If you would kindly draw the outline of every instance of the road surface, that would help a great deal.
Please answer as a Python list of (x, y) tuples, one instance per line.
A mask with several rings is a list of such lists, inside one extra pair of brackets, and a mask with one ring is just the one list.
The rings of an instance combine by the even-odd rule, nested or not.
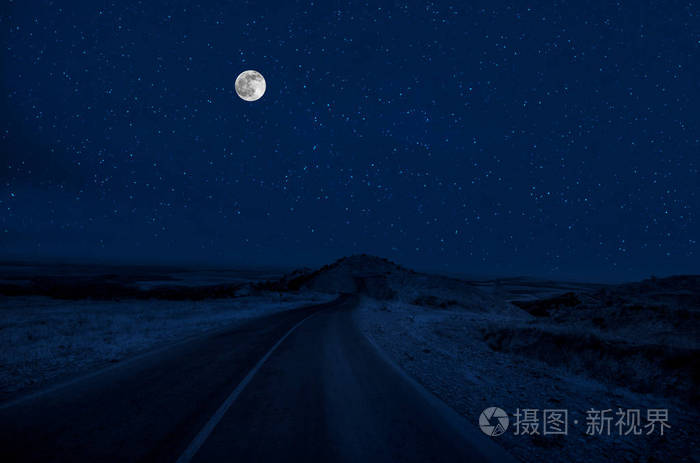
[(188, 462), (278, 462), (283, 461), (320, 462), (428, 462), (511, 461), (510, 457), (484, 435), (399, 370), (358, 331), (351, 314), (359, 298), (347, 294), (332, 302), (272, 315), (143, 356), (38, 395), (0, 406), (0, 461), (75, 462)]

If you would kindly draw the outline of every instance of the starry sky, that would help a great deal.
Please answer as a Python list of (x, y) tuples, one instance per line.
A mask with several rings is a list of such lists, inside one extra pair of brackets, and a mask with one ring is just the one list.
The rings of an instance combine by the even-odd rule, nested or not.
[[(699, 272), (700, 60), (700, 3), (689, 1), (481, 1), (443, 2), (94, 0), (86, 1), (5, 0), (0, 7), (0, 258), (37, 258), (145, 262), (195, 262), (228, 265), (319, 265), (350, 253), (374, 253), (414, 268), (469, 275), (524, 275), (604, 281)], [(253, 104), (236, 97), (234, 78), (246, 68), (260, 71), (267, 81), (267, 93)]]

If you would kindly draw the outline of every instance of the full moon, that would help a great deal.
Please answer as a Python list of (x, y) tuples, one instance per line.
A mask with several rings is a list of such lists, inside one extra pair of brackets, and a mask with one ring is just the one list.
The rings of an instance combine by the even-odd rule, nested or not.
[(261, 98), (265, 92), (266, 88), (266, 83), (264, 77), (258, 72), (254, 70), (246, 70), (238, 75), (235, 82), (235, 88), (236, 92), (240, 98), (246, 101), (255, 101)]

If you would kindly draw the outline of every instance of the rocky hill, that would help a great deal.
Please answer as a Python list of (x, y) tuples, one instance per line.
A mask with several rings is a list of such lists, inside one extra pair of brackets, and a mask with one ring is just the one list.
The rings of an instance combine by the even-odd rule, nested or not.
[(502, 301), (495, 299), (470, 282), (442, 276), (419, 273), (401, 266), (387, 259), (364, 254), (360, 254), (342, 258), (315, 271), (303, 270), (295, 272), (274, 283), (268, 283), (267, 289), (282, 291), (308, 290), (325, 293), (357, 293), (381, 300), (400, 300), (414, 304), (438, 308), (459, 307), (481, 310), (503, 305)]

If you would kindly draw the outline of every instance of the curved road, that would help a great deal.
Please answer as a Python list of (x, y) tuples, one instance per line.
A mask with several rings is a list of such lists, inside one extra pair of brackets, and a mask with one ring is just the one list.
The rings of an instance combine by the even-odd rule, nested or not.
[(397, 368), (359, 332), (351, 316), (358, 296), (345, 295), (329, 303), (259, 318), (236, 328), (228, 329), (150, 353), (48, 391), (0, 406), (0, 461), (80, 461), (251, 462), (283, 461), (326, 462), (423, 462), (514, 461), (503, 450)]

